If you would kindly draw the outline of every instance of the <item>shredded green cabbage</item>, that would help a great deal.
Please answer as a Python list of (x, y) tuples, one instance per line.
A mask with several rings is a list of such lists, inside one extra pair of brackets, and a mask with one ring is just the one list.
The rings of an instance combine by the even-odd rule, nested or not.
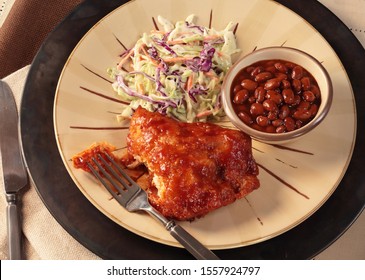
[(121, 56), (121, 60), (117, 67), (107, 69), (109, 74), (115, 80), (113, 87), (123, 101), (127, 101), (130, 105), (125, 105), (118, 119), (130, 118), (134, 110), (140, 106), (150, 111), (156, 111), (185, 122), (206, 121), (209, 117), (218, 119), (224, 115), (221, 103), (221, 87), (225, 75), (232, 64), (231, 56), (239, 51), (236, 45), (235, 36), (233, 32), (234, 25), (231, 21), (224, 30), (218, 31), (213, 28), (208, 28), (194, 24), (194, 15), (190, 15), (185, 21), (179, 21), (174, 24), (159, 15), (158, 22), (163, 26), (163, 30), (152, 30), (149, 34), (144, 33), (132, 48), (125, 51)]

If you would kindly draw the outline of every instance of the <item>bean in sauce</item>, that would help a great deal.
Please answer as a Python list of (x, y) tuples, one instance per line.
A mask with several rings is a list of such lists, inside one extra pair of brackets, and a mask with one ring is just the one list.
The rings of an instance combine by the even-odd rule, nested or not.
[(283, 133), (295, 130), (303, 126), (312, 120), (317, 113), (321, 102), (320, 90), (314, 77), (306, 69), (301, 66), (291, 62), (283, 60), (264, 60), (255, 63), (241, 70), (236, 76), (233, 81), (231, 89), (231, 96), (233, 103), (233, 107), (236, 113), (243, 122), (255, 129), (272, 133)]

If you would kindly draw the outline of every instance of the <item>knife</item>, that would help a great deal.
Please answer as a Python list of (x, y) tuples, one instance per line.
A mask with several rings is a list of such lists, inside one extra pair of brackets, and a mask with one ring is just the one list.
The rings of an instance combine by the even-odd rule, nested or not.
[(18, 191), (27, 185), (28, 179), (26, 170), (20, 149), (18, 125), (18, 115), (15, 100), (10, 88), (6, 83), (0, 80), (0, 150), (2, 162), (2, 166), (4, 175), (3, 178), (7, 203), (7, 220), (9, 248), (9, 259), (21, 259), (21, 230), (17, 204), (18, 202)]

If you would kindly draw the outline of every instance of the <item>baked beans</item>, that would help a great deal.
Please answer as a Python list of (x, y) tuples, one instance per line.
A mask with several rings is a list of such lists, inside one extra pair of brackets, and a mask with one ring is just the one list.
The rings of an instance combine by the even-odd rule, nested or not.
[(254, 129), (271, 133), (283, 133), (295, 130), (305, 125), (313, 119), (317, 113), (321, 102), (321, 97), (318, 85), (314, 77), (305, 69), (301, 66), (291, 62), (282, 60), (264, 60), (255, 63), (241, 70), (234, 79), (231, 88), (231, 96), (233, 107), (235, 112), (242, 121)]

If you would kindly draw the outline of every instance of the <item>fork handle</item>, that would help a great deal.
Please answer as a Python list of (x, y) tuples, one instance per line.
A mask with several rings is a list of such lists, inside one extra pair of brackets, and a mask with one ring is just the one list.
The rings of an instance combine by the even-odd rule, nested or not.
[(154, 218), (161, 222), (174, 238), (190, 252), (196, 259), (201, 260), (219, 260), (219, 258), (211, 251), (207, 248), (180, 226), (176, 224), (173, 220), (170, 220), (165, 217), (148, 203), (143, 210), (149, 214)]
[(203, 260), (219, 260), (219, 258), (211, 251), (203, 245), (183, 228), (172, 221), (170, 221), (166, 226), (166, 228), (174, 238), (182, 244), (196, 259)]

